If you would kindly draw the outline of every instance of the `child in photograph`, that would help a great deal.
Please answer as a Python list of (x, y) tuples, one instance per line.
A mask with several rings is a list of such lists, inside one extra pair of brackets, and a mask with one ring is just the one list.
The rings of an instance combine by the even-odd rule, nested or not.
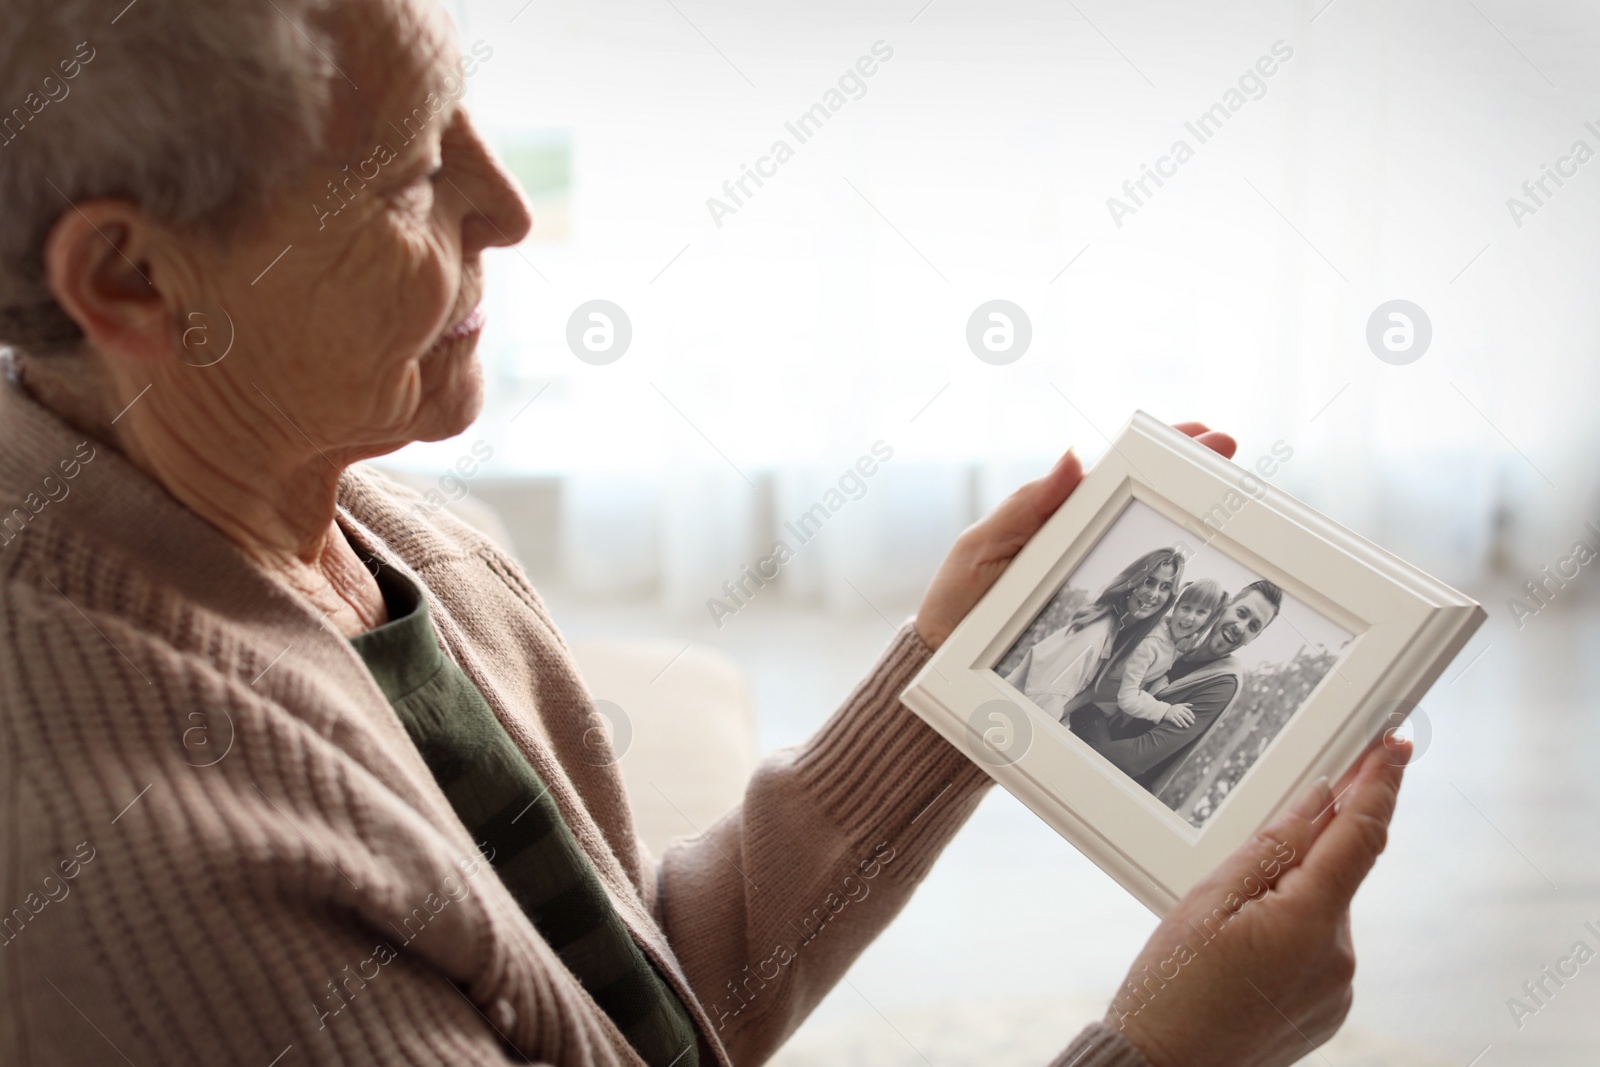
[(1167, 721), (1183, 729), (1194, 722), (1193, 712), (1184, 704), (1168, 704), (1155, 698), (1145, 687), (1164, 676), (1178, 655), (1190, 650), (1202, 639), (1209, 623), (1226, 598), (1221, 585), (1213, 579), (1200, 579), (1183, 587), (1167, 618), (1130, 652), (1121, 665), (1119, 679), (1114, 666), (1107, 681), (1116, 686), (1116, 708), (1132, 717), (1153, 722)]

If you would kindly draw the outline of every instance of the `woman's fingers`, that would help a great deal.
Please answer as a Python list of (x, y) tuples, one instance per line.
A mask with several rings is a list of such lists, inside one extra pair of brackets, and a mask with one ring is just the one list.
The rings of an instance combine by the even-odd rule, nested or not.
[[(1007, 544), (1025, 541), (1056, 511), (1082, 479), (1083, 471), (1080, 459), (1070, 448), (1046, 476), (1024, 486), (1002, 503), (992, 515), (977, 526), (987, 535)], [(1202, 422), (1183, 422), (1174, 426), (1226, 458), (1230, 458), (1236, 453), (1237, 443), (1229, 434), (1211, 430)]]
[(1197, 439), (1202, 443), (1229, 460), (1234, 456), (1237, 450), (1237, 442), (1229, 435), (1224, 433), (1212, 431), (1200, 435)]
[(1383, 850), (1411, 748), (1408, 741), (1379, 741), (1361, 759), (1351, 784), (1337, 800), (1336, 813), (1301, 866), (1303, 876), (1333, 895), (1333, 904), (1346, 907)]
[[(990, 517), (979, 525), (986, 533), (1008, 542), (1020, 537), (1024, 542), (1056, 511), (1082, 479), (1083, 471), (1080, 459), (1070, 448), (1045, 476), (1022, 487), (1002, 504)], [(1209, 429), (1204, 423), (1191, 421), (1176, 424), (1176, 428), (1227, 458), (1231, 458), (1237, 450), (1237, 443), (1230, 435)]]
[[(917, 631), (929, 648), (937, 648), (985, 592), (1023, 546), (1057, 510), (1083, 479), (1083, 465), (1070, 448), (1047, 474), (1018, 488), (989, 515), (964, 531), (941, 566), (923, 600), (916, 619)], [(1236, 447), (1231, 436), (1211, 431), (1202, 423), (1183, 423), (1178, 428), (1225, 456), (1232, 456)]]
[(1237, 442), (1227, 434), (1210, 430), (1206, 424), (1195, 421), (1177, 423), (1174, 427), (1227, 458), (1232, 458), (1237, 448)]
[(1020, 549), (1031, 538), (1081, 481), (1084, 473), (1079, 458), (1070, 449), (1045, 476), (1018, 488), (994, 512), (963, 532), (933, 579), (914, 620), (918, 633), (929, 649), (937, 649), (989, 588)]
[(1381, 749), (1379, 740), (1337, 784), (1330, 785), (1325, 776), (1301, 795), (1292, 807), (1262, 829), (1206, 878), (1213, 889), (1236, 892), (1251, 875), (1271, 886), (1292, 877), (1296, 893), (1308, 888), (1324, 895), (1324, 902), (1332, 912), (1347, 909), (1351, 899), (1383, 850), (1389, 822), (1393, 814), (1405, 762), (1410, 753), (1409, 742), (1391, 742)]
[(1227, 892), (1240, 892), (1246, 878), (1254, 878), (1270, 886), (1275, 885), (1285, 872), (1304, 861), (1323, 827), (1327, 825), (1335, 796), (1325, 776), (1301, 795), (1292, 807), (1259, 831), (1206, 878)]
[(1082, 464), (1076, 453), (1070, 448), (1046, 475), (1021, 487), (999, 505), (991, 515), (977, 524), (970, 532), (980, 533), (985, 539), (1010, 548), (1012, 552), (1033, 535), (1067, 498), (1083, 478)]
[[(1410, 745), (1392, 742), (1369, 749), (1336, 786), (1323, 778), (1194, 887), (1170, 913), (1135, 962), (1107, 1016), (1158, 1067), (1186, 1064), (1288, 1064), (1331, 1035), (1349, 1011), (1354, 958), (1349, 929), (1349, 901), (1382, 849)], [(1241, 922), (1240, 932), (1217, 938), (1215, 947), (1180, 958), (1173, 948), (1204, 927)], [(1254, 899), (1262, 906), (1243, 910)]]

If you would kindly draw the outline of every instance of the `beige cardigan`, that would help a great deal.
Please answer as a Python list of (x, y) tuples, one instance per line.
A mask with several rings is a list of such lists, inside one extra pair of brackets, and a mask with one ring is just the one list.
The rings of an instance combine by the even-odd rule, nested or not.
[[(638, 1057), (527, 920), (472, 841), (349, 642), (107, 445), (84, 438), (11, 381), (0, 382), (0, 739), (0, 1063), (41, 1066), (130, 1063), (143, 1067), (336, 1064), (639, 1065)], [(629, 929), (683, 998), (702, 1034), (702, 1064), (755, 1065), (769, 1058), (904, 904), (991, 781), (895, 699), (930, 653), (907, 624), (873, 670), (810, 741), (770, 754), (752, 777), (741, 806), (655, 861), (635, 835), (618, 771), (583, 755), (590, 700), (562, 639), (518, 565), (449, 514), (410, 515), (415, 494), (358, 465), (340, 483), (341, 522), (357, 542), (425, 588), (440, 642), (473, 680), (550, 790)], [(1060, 1056), (1060, 1067), (1145, 1067), (1142, 1056), (1116, 1034), (1094, 1026)]]

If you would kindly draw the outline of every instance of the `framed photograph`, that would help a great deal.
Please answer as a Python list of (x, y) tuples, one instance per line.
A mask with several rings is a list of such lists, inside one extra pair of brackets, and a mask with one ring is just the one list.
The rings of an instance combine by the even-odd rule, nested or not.
[(906, 704), (1159, 915), (1320, 775), (1338, 778), (1373, 738), (1398, 727), (1486, 617), (1479, 604), (1267, 484), (1271, 454), (1255, 470), (1237, 466), (1141, 411), (901, 695)]

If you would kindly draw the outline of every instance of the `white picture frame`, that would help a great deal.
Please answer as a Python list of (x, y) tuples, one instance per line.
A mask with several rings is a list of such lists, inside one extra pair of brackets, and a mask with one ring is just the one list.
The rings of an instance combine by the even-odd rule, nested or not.
[[(1159, 916), (1321, 774), (1336, 780), (1374, 738), (1401, 723), (1487, 616), (1478, 603), (1359, 536), (1144, 412), (1137, 412), (1059, 510), (1043, 525), (902, 694), (903, 702)], [(1170, 759), (1155, 782), (1140, 783), (994, 670), (1036, 622), (1090, 555), (1128, 515), (1139, 529), (1154, 529), (1147, 508), (1189, 534), (1189, 559), (1213, 552), (1277, 586), (1305, 620), (1324, 619), (1322, 632), (1347, 634), (1325, 674), (1281, 721), (1219, 804), (1180, 812), (1151, 788), (1173, 789), (1177, 764)], [(1237, 700), (1216, 716), (1195, 743), (1171, 759), (1195, 759), (1204, 735), (1223, 726)]]

